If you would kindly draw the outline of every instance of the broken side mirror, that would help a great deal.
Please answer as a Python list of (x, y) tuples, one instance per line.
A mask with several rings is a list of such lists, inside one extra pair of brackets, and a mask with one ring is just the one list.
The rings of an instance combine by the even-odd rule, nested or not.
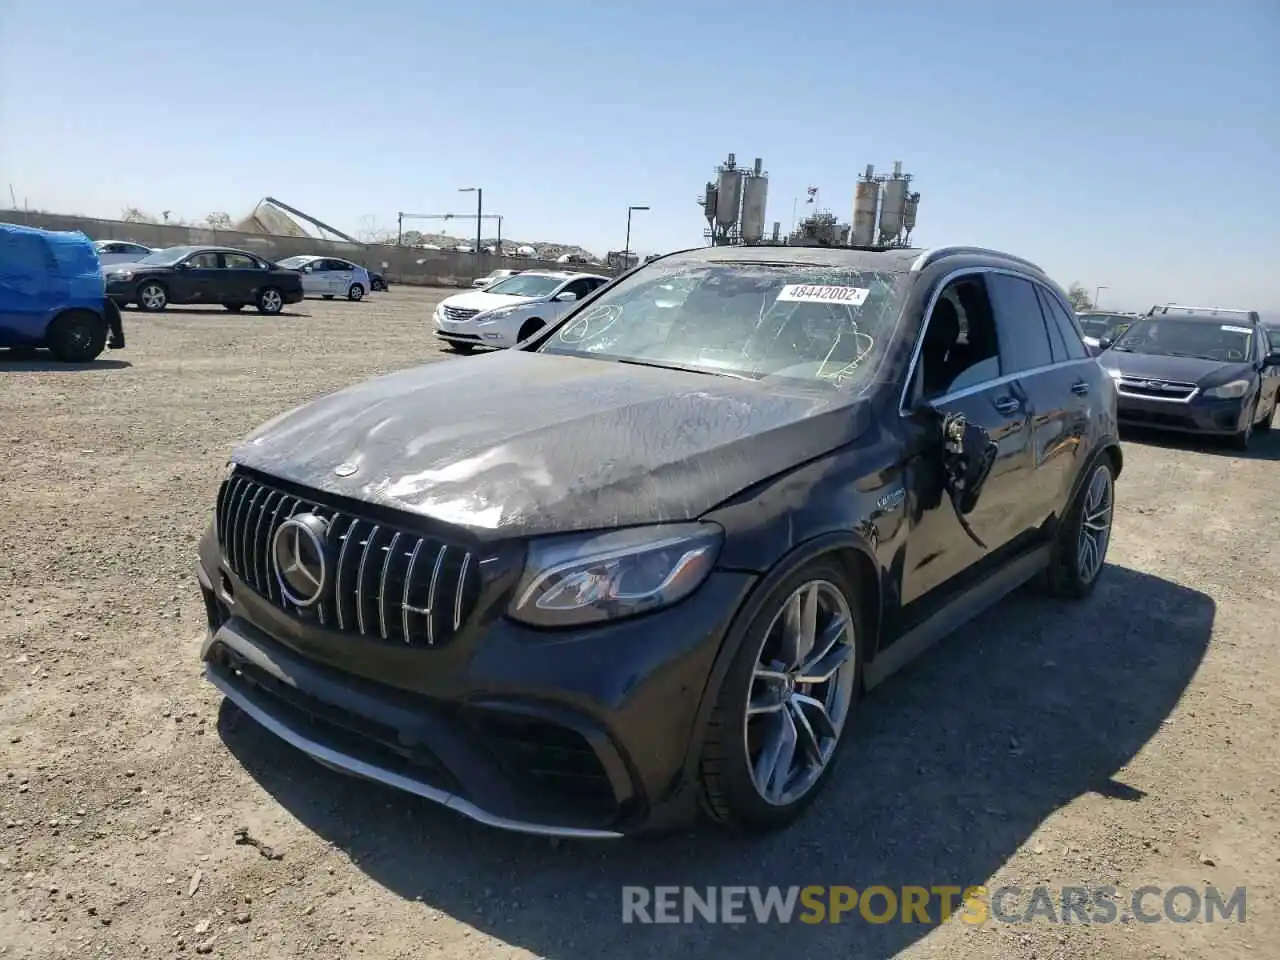
[(951, 501), (958, 520), (968, 536), (982, 549), (988, 549), (969, 524), (967, 517), (974, 509), (998, 455), (998, 446), (985, 429), (958, 414), (942, 415), (941, 429), (943, 444), (944, 487)]

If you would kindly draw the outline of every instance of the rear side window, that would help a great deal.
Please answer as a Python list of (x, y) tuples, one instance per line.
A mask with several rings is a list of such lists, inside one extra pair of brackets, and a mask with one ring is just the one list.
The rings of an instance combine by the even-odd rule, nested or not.
[(1015, 373), (1047, 366), (1055, 361), (1035, 288), (1031, 281), (1004, 274), (991, 273), (986, 276), (987, 287), (994, 311), (1000, 344), (1001, 368), (1003, 373)]
[(1043, 288), (1038, 291), (1044, 305), (1046, 321), (1058, 330), (1065, 347), (1068, 359), (1084, 359), (1090, 355), (1080, 336), (1077, 326), (1056, 297)]

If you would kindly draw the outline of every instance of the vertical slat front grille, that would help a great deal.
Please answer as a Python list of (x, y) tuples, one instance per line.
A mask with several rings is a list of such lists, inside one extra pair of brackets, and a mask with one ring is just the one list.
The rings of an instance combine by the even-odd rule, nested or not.
[[(317, 499), (292, 494), (248, 475), (235, 474), (220, 486), (214, 523), (222, 553), (234, 575), (255, 592), (298, 618), (311, 619), (328, 628), (377, 640), (419, 646), (438, 646), (448, 643), (464, 625), (478, 599), (479, 579), (470, 553), (463, 548), (352, 514)], [(326, 520), (326, 559), (329, 582), (317, 603), (305, 609), (290, 602), (283, 593), (272, 555), (273, 537), (285, 519), (307, 512)]]

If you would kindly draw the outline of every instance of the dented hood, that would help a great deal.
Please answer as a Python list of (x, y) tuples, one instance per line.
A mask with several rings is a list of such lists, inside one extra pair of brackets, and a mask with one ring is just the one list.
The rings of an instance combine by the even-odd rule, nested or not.
[(365, 382), (290, 411), (257, 429), (234, 451), (235, 462), (331, 494), (373, 502), (459, 526), (484, 539), (693, 519), (752, 484), (833, 449), (853, 438), (870, 418), (860, 404), (850, 408), (848, 398), (820, 387), (780, 394), (776, 386), (704, 374), (513, 350), (426, 365)]

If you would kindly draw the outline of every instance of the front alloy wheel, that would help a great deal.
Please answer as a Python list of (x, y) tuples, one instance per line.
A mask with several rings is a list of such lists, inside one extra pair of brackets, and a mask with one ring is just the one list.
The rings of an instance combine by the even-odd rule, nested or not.
[(777, 585), (764, 602), (746, 630), (721, 687), (708, 726), (700, 764), (703, 808), (713, 819), (730, 826), (753, 828), (779, 827), (793, 820), (819, 793), (839, 753), (859, 689), (861, 621), (855, 591), (843, 566), (830, 556), (812, 561)]
[(259, 312), (270, 315), (278, 314), (281, 310), (283, 306), (283, 299), (280, 291), (273, 287), (269, 287), (260, 292), (257, 304)]
[(759, 654), (744, 717), (746, 755), (756, 790), (766, 803), (783, 807), (804, 797), (822, 775), (836, 748), (853, 700), (853, 684), (856, 661), (856, 640), (850, 606), (834, 583), (812, 580), (794, 591), (774, 618)]
[(163, 285), (157, 282), (146, 282), (138, 289), (137, 302), (142, 309), (149, 312), (156, 312), (163, 311), (167, 305), (167, 290)]

